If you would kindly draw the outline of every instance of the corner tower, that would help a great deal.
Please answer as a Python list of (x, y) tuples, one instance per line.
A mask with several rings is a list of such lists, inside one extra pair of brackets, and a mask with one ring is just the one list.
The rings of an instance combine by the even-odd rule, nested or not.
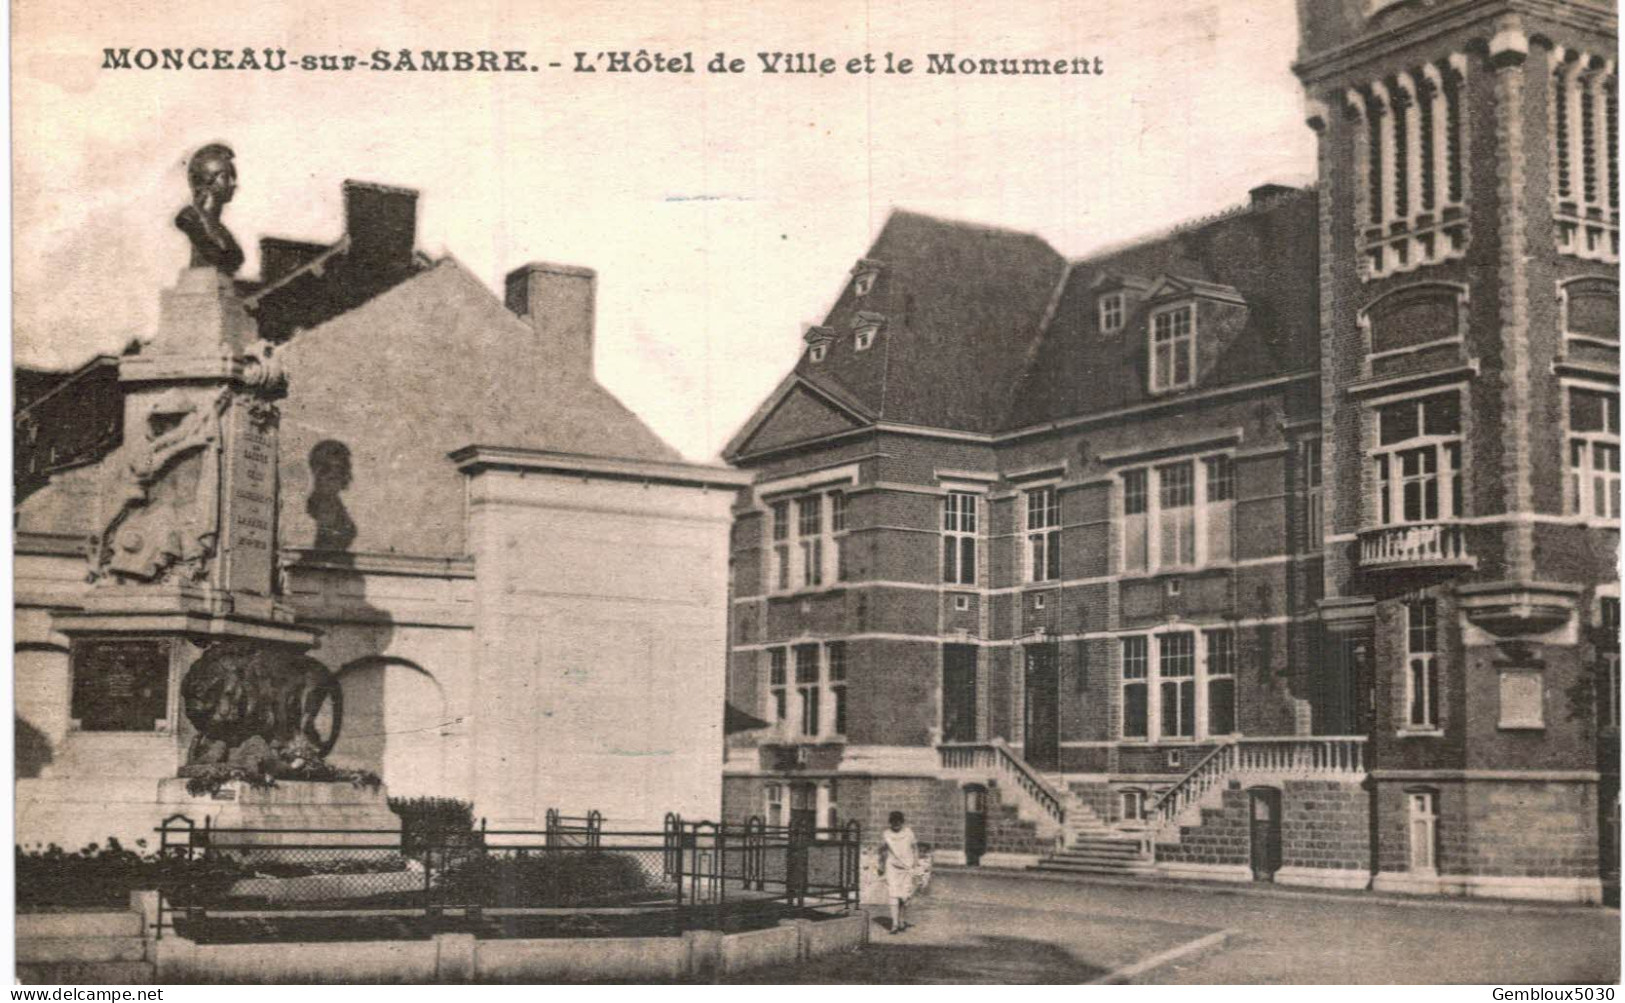
[(1595, 900), (1614, 865), (1617, 822), (1619, 444), (1617, 79), (1614, 4), (1585, 0), (1300, 0), (1300, 76), (1319, 143), (1320, 313), (1326, 503), (1322, 712), (1343, 729), (1371, 735), (1378, 889)]

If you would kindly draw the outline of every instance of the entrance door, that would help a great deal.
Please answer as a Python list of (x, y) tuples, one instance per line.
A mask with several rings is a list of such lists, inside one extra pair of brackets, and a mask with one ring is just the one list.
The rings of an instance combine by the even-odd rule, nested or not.
[(1275, 873), (1281, 866), (1281, 792), (1272, 788), (1254, 788), (1249, 791), (1250, 805), (1250, 819), (1251, 866), (1254, 881), (1272, 881)]
[(943, 740), (950, 742), (970, 742), (976, 739), (977, 696), (976, 689), (976, 647), (971, 645), (948, 644), (943, 649)]
[(1050, 771), (1059, 770), (1058, 683), (1058, 661), (1055, 645), (1031, 645), (1026, 648), (1025, 705), (1025, 760), (1036, 769)]
[(964, 789), (965, 851), (966, 865), (977, 866), (986, 849), (986, 807), (987, 793), (985, 788), (978, 786), (969, 786)]

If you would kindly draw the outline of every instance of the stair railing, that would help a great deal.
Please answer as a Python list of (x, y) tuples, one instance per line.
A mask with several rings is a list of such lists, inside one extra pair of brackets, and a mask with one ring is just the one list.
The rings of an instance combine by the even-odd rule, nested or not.
[(985, 770), (993, 773), (1004, 782), (1014, 785), (1042, 810), (1056, 825), (1064, 826), (1066, 815), (1064, 797), (1052, 787), (1001, 738), (994, 738), (984, 743), (946, 743), (938, 745), (939, 761), (943, 769), (952, 771)]
[(1236, 762), (1236, 745), (1229, 741), (1216, 746), (1200, 760), (1172, 787), (1159, 798), (1147, 813), (1151, 826), (1150, 838), (1178, 819), (1187, 807), (1197, 801), (1231, 772)]

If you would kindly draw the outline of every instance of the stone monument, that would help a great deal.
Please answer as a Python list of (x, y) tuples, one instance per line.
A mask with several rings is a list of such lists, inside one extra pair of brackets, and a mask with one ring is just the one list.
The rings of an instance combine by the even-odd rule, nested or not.
[(236, 292), (231, 276), (243, 263), (242, 251), (219, 217), (237, 188), (232, 150), (216, 143), (194, 153), (187, 171), (193, 199), (174, 220), (192, 243), (191, 264), (161, 296), (160, 324), (155, 338), (119, 364), (125, 411), (125, 442), (111, 459), (89, 554), (91, 589), (82, 609), (57, 615), (56, 627), (70, 638), (73, 722), (80, 731), (169, 731), (174, 776), (159, 783), (158, 803), (201, 824), (205, 816), (217, 827), (399, 830), (377, 779), (335, 769), (324, 762), (342, 726), (342, 691), (332, 673), (308, 653), (318, 632), (299, 624), (281, 595), (277, 535), (279, 406), (287, 381)]

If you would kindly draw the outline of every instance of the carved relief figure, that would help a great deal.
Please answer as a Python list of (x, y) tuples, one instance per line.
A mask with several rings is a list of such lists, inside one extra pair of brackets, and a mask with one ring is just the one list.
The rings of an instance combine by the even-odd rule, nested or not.
[(212, 267), (226, 275), (233, 275), (243, 264), (244, 254), (234, 237), (221, 221), (223, 207), (233, 199), (237, 183), (233, 150), (222, 144), (210, 144), (198, 150), (188, 162), (188, 179), (193, 201), (176, 215), (175, 224), (191, 241), (191, 267)]
[[(197, 732), (189, 749), (187, 766), (226, 764), (275, 773), (282, 768), (299, 769), (321, 760), (332, 748), (339, 735), (343, 709), (342, 691), (334, 674), (318, 660), (286, 648), (238, 640), (212, 647), (191, 666), (182, 683), (181, 696), (186, 716)], [(325, 736), (319, 728), (323, 706), (331, 706), (331, 723)]]
[(219, 474), (217, 451), (221, 397), (211, 401), (170, 394), (155, 399), (142, 424), (143, 433), (126, 441), (122, 489), (111, 499), (116, 510), (93, 546), (91, 580), (109, 576), (118, 581), (201, 581), (214, 554), (218, 531), (217, 501)]

